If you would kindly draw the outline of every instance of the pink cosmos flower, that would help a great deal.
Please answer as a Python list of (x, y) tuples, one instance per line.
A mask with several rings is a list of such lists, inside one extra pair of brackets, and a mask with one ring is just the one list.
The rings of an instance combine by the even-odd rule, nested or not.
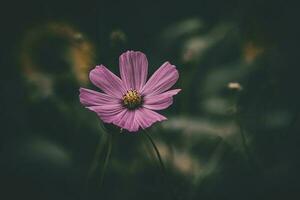
[(177, 94), (181, 89), (168, 90), (176, 83), (179, 77), (176, 67), (168, 62), (165, 62), (147, 81), (148, 67), (148, 62), (146, 56), (142, 52), (134, 51), (128, 51), (119, 56), (119, 67), (121, 79), (109, 70), (103, 65), (97, 66), (91, 71), (89, 77), (92, 83), (103, 91), (103, 93), (84, 88), (80, 88), (80, 102), (87, 108), (92, 111), (96, 112), (99, 117), (103, 122), (115, 124), (117, 126), (126, 129), (131, 132), (135, 132), (139, 130), (140, 126), (143, 130), (156, 122), (168, 119), (153, 110), (161, 110), (170, 106), (173, 102), (173, 96)]

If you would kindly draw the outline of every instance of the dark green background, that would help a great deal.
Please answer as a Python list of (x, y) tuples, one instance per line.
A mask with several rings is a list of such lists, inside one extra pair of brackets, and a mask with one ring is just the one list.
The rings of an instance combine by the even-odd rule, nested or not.
[[(148, 199), (197, 199), (208, 200), (299, 199), (299, 127), (300, 96), (299, 91), (299, 49), (297, 43), (299, 39), (299, 6), (291, 1), (230, 0), (226, 1), (209, 0), (187, 1), (68, 1), (56, 0), (38, 1), (1, 2), (1, 43), (0, 126), (0, 199), (60, 200), (93, 199), (123, 200)], [(148, 130), (159, 148), (167, 169), (166, 178), (163, 177), (152, 147), (142, 134), (120, 133), (117, 128), (106, 125), (106, 134), (98, 117), (79, 104), (78, 87), (85, 85), (77, 80), (74, 73), (74, 56), (70, 56), (73, 50), (88, 44), (86, 51), (80, 51), (75, 57), (90, 63), (89, 70), (97, 64), (103, 64), (118, 74), (118, 55), (127, 50), (140, 50), (148, 56), (150, 74), (166, 60), (177, 66), (181, 77), (175, 87), (183, 89), (175, 98), (174, 105), (162, 112), (170, 120), (157, 124)], [(102, 188), (100, 182), (109, 135), (112, 135), (112, 154), (105, 173)], [(52, 83), (48, 94), (41, 79), (33, 82), (25, 67), (31, 68)], [(100, 162), (93, 174), (87, 181), (87, 174), (92, 163), (99, 140), (103, 148), (95, 159)], [(238, 82), (243, 89), (237, 90), (228, 88), (229, 82)], [(50, 24), (56, 24), (56, 30), (49, 29)], [(91, 84), (84, 87), (96, 89)], [(26, 59), (34, 66), (27, 66)], [(88, 77), (87, 71), (83, 76)]]

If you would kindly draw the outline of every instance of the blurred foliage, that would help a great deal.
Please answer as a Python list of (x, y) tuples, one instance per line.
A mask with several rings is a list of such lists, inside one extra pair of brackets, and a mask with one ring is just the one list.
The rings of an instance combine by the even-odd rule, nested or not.
[[(0, 118), (1, 122), (0, 151), (1, 199), (65, 199), (146, 199), (232, 199), (299, 199), (299, 125), (300, 97), (298, 93), (299, 73), (298, 49), (296, 44), (299, 14), (297, 7), (288, 1), (231, 0), (227, 1), (206, 0), (192, 1), (163, 1), (158, 4), (151, 1), (99, 1), (81, 2), (30, 0), (16, 3), (5, 2), (1, 14), (1, 79)], [(149, 131), (159, 149), (167, 169), (167, 179), (163, 177), (155, 154), (151, 145), (141, 133), (135, 134), (122, 133), (111, 125), (103, 125), (96, 115), (83, 108), (78, 101), (79, 86), (94, 88), (88, 81), (88, 71), (97, 64), (103, 64), (118, 73), (118, 56), (127, 49), (144, 51), (148, 57), (150, 74), (167, 60), (178, 67), (180, 79), (176, 87), (183, 89), (171, 107), (163, 112), (169, 120), (151, 127)], [(100, 188), (100, 178), (103, 174), (105, 156), (111, 136), (112, 155), (104, 174), (103, 184)], [(90, 171), (94, 161), (95, 170)]]

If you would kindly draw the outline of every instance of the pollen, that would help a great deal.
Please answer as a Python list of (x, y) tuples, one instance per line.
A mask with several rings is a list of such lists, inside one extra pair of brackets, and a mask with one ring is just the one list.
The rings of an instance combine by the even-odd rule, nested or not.
[(123, 96), (123, 104), (126, 108), (131, 109), (135, 109), (141, 106), (142, 102), (142, 96), (135, 90), (128, 90), (126, 94), (124, 95)]

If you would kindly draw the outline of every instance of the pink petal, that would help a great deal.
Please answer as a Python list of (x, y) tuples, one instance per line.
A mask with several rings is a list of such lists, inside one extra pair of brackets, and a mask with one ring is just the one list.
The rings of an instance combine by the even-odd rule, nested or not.
[(179, 77), (179, 74), (175, 66), (170, 64), (169, 62), (165, 62), (151, 77), (147, 82), (142, 89), (141, 93), (144, 95), (154, 95), (159, 94), (169, 89), (170, 88), (175, 84)]
[(126, 110), (125, 108), (125, 111), (118, 115), (113, 122), (113, 124), (114, 124), (131, 132), (135, 132), (138, 131), (139, 127), (139, 125), (136, 119), (136, 110)]
[(147, 78), (148, 68), (148, 62), (146, 57), (143, 53), (136, 51), (138, 52), (132, 51), (128, 51), (124, 53), (119, 57), (119, 65), (121, 78), (123, 81), (125, 85), (126, 90), (135, 89), (139, 91), (143, 87), (145, 83)]
[(97, 66), (91, 71), (89, 76), (92, 83), (98, 87), (106, 93), (107, 94), (115, 96), (113, 97), (121, 98), (124, 93), (126, 92), (122, 84), (122, 83), (121, 79), (114, 74), (104, 66), (102, 65), (98, 66)]
[(120, 117), (121, 116), (125, 114), (127, 110), (122, 107), (116, 107), (113, 109), (105, 109), (105, 107), (97, 107), (99, 108), (94, 108), (97, 113), (98, 117), (103, 121), (106, 123), (113, 123), (119, 119)]
[(160, 121), (166, 120), (167, 118), (161, 115), (154, 111), (150, 110), (146, 108), (141, 108), (136, 110), (136, 117), (135, 119), (142, 128), (145, 129), (148, 127), (149, 127), (154, 123)]
[(111, 104), (117, 104), (121, 101), (120, 100), (112, 96), (102, 93), (93, 90), (82, 88), (80, 88), (80, 96), (79, 94), (80, 102), (85, 106), (93, 106)]
[(83, 88), (80, 88), (80, 93), (79, 98), (80, 96), (80, 102), (87, 108), (92, 111), (97, 113), (97, 114), (101, 119), (102, 120), (107, 123), (111, 123), (120, 112), (124, 110), (123, 106), (121, 105), (120, 100), (112, 96), (102, 93), (87, 89)]
[(97, 114), (101, 120), (107, 123), (113, 123), (118, 117), (122, 112), (127, 111), (120, 105), (116, 104), (114, 105), (96, 106), (86, 107), (89, 109), (97, 113)]
[(153, 110), (160, 110), (165, 109), (170, 106), (173, 102), (173, 96), (177, 94), (182, 89), (175, 89), (157, 95), (151, 96), (145, 96), (143, 100), (144, 100), (143, 108), (144, 107)]

